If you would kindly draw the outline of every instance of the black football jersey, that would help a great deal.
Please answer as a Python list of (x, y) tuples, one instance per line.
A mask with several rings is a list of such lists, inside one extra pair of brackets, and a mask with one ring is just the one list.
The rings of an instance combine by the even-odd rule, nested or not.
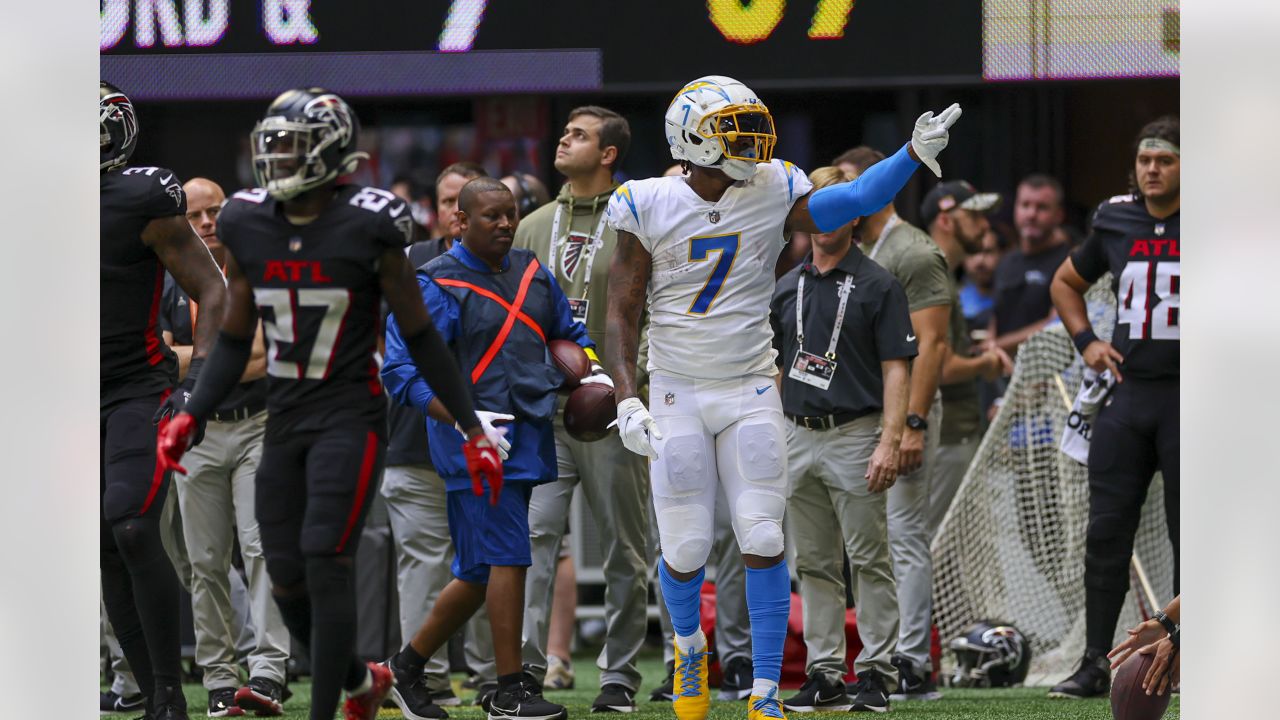
[(1072, 256), (1075, 269), (1087, 281), (1094, 282), (1109, 270), (1112, 274), (1112, 287), (1117, 299), (1117, 315), (1112, 344), (1126, 358), (1120, 369), (1126, 378), (1153, 379), (1178, 379), (1180, 363), (1180, 212), (1160, 220), (1149, 214), (1143, 200), (1130, 195), (1121, 195), (1102, 203), (1095, 212), (1091, 234)]
[(385, 405), (375, 355), (382, 323), (379, 258), (387, 248), (403, 249), (412, 230), (407, 204), (388, 191), (355, 185), (338, 186), (333, 200), (311, 224), (296, 226), (284, 217), (282, 205), (261, 188), (237, 192), (227, 203), (218, 217), (218, 236), (252, 286), (267, 343), (268, 379), (268, 408), (273, 419), (288, 415), (298, 422), (332, 413), (351, 411), (377, 419), (385, 419)]
[(157, 256), (141, 239), (144, 228), (154, 219), (186, 215), (186, 201), (180, 180), (170, 170), (154, 167), (131, 167), (100, 174), (100, 393), (102, 406), (121, 400), (156, 394), (176, 383), (177, 363), (172, 351), (161, 341), (158, 321), (165, 270)]

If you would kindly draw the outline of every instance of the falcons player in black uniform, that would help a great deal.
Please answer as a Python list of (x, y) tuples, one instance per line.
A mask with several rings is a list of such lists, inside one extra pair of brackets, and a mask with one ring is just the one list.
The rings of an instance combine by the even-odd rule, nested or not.
[[(412, 226), (407, 204), (387, 191), (338, 182), (339, 175), (350, 172), (364, 154), (357, 152), (358, 121), (345, 100), (320, 88), (290, 90), (277, 98), (251, 134), (254, 168), (260, 188), (236, 193), (220, 213), (218, 235), (227, 250), (228, 306), (217, 343), (189, 402), (160, 436), (161, 455), (175, 470), (198, 425), (236, 385), (247, 362), (259, 316), (268, 342), (268, 418), (256, 482), (256, 514), (275, 599), (291, 632), (309, 640), (313, 678), (310, 718), (332, 720), (341, 689), (348, 691), (344, 714), (351, 720), (374, 718), (394, 679), (385, 667), (361, 662), (355, 654), (356, 609), (352, 563), (370, 499), (374, 496), (385, 453), (386, 406), (375, 358), (383, 297), (404, 327), (415, 362), (464, 430), (460, 439), (472, 476), (500, 484), (502, 471), (494, 437), (485, 437), (452, 354), (430, 321), (404, 250)], [(253, 696), (242, 692), (236, 696), (240, 707), (257, 710)]]
[(171, 394), (177, 375), (176, 357), (161, 340), (157, 322), (166, 268), (185, 291), (216, 317), (223, 309), (225, 290), (223, 279), (207, 249), (185, 219), (186, 204), (181, 182), (170, 170), (154, 167), (125, 167), (139, 136), (134, 106), (122, 92), (109, 83), (100, 82), (100, 218), (101, 288), (100, 427), (102, 532), (99, 545), (103, 598), (113, 627), (145, 698), (149, 720), (188, 718), (180, 683), (179, 584), (161, 543), (159, 521), (169, 482), (157, 459), (153, 419), (165, 421), (191, 389), (215, 337), (216, 323), (201, 323), (196, 326), (191, 368), (178, 393)]
[[(1105, 694), (1110, 686), (1108, 651), (1129, 584), (1128, 568), (1143, 503), (1155, 471), (1163, 473), (1166, 520), (1175, 558), (1174, 593), (1178, 593), (1179, 475), (1180, 258), (1180, 178), (1179, 121), (1169, 116), (1147, 124), (1137, 136), (1133, 195), (1116, 196), (1098, 206), (1089, 238), (1059, 267), (1051, 287), (1052, 301), (1087, 365), (1097, 371), (1110, 370), (1118, 384), (1095, 419), (1088, 461), (1090, 500), (1085, 563), (1087, 648), (1079, 670), (1049, 693), (1055, 697), (1090, 697)], [(1108, 271), (1117, 300), (1116, 324), (1111, 344), (1096, 337), (1090, 325), (1083, 296), (1087, 289)]]

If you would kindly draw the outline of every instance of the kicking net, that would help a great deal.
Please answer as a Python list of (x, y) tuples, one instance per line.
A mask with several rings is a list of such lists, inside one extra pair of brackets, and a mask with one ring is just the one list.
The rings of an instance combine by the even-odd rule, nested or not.
[[(1087, 469), (1058, 450), (1063, 430), (1082, 377), (1083, 364), (1064, 328), (1058, 324), (1034, 335), (1021, 346), (1002, 408), (986, 433), (933, 542), (935, 619), (944, 642), (945, 678), (954, 660), (945, 643), (982, 618), (1012, 623), (1029, 639), (1034, 657), (1026, 685), (1054, 684), (1074, 671), (1083, 652), (1085, 637), (1084, 556), (1088, 509)], [(1160, 607), (1172, 598), (1173, 555), (1164, 520), (1162, 480), (1158, 474), (1149, 489), (1134, 547)], [(1115, 301), (1106, 275), (1085, 295), (1094, 329), (1100, 338), (1110, 339), (1115, 323)], [(1116, 629), (1117, 640), (1150, 609), (1135, 577)]]

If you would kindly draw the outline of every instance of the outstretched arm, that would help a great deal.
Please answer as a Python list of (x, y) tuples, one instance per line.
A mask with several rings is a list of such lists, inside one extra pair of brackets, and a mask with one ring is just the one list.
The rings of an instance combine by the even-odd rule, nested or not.
[(615, 384), (615, 396), (619, 402), (637, 396), (636, 371), (640, 333), (639, 322), (645, 305), (653, 258), (633, 233), (617, 230), (617, 246), (609, 269), (606, 338), (606, 356), (611, 358), (611, 366), (607, 369)]

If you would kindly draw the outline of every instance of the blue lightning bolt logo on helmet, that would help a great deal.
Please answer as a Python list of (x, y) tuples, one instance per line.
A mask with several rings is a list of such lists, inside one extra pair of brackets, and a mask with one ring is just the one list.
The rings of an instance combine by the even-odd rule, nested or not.
[(745, 180), (753, 174), (757, 164), (771, 161), (777, 140), (773, 119), (768, 109), (747, 85), (727, 76), (711, 75), (694, 80), (683, 87), (672, 100), (665, 115), (665, 129), (673, 158), (704, 167), (719, 169), (735, 180)]

